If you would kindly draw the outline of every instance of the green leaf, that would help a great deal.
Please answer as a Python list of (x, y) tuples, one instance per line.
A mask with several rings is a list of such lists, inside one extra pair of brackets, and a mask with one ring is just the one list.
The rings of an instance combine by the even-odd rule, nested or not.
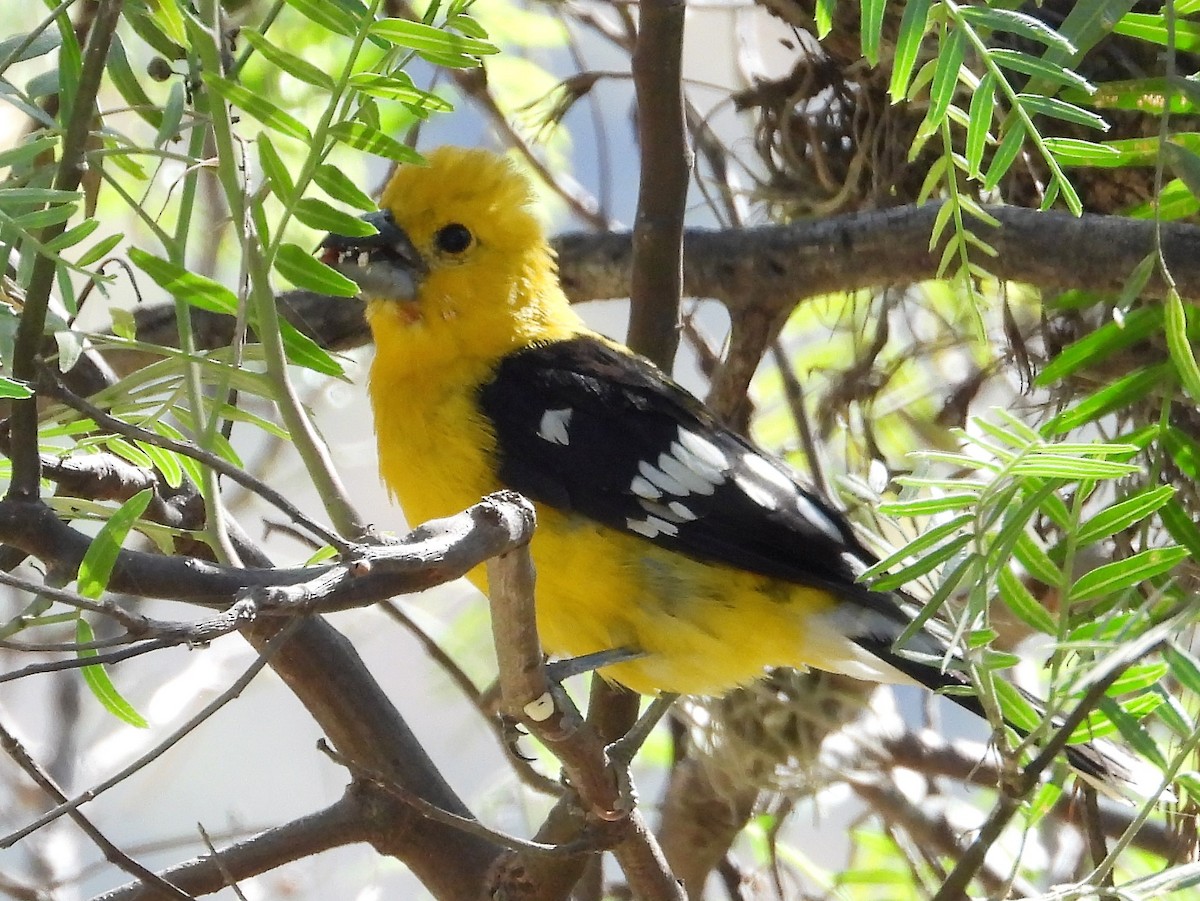
[(402, 102), (426, 109), (445, 112), (454, 110), (453, 104), (437, 95), (416, 87), (407, 73), (400, 71), (390, 75), (370, 73), (361, 73), (353, 75), (350, 80), (350, 86), (372, 96)]
[(312, 21), (333, 32), (352, 38), (357, 33), (358, 21), (354, 15), (342, 6), (323, 0), (284, 0), (287, 4)]
[(1069, 603), (1100, 597), (1117, 595), (1154, 577), (1166, 573), (1189, 556), (1187, 549), (1178, 546), (1141, 551), (1127, 558), (1103, 565), (1081, 576), (1072, 587), (1067, 598)]
[(860, 0), (860, 27), (862, 55), (874, 66), (879, 64), (879, 50), (882, 34), (884, 16), (886, 5), (886, 0)]
[(129, 259), (149, 276), (153, 281), (173, 296), (198, 308), (213, 312), (236, 315), (238, 310), (238, 300), (236, 295), (226, 287), (206, 277), (191, 272), (176, 264), (150, 254), (138, 248), (129, 248)]
[(1003, 136), (997, 149), (993, 155), (984, 182), (984, 190), (989, 192), (995, 190), (1019, 154), (1024, 142), (1024, 131), (1015, 118), (1015, 114), (1011, 113), (1002, 128)]
[(1172, 500), (1161, 509), (1160, 518), (1171, 537), (1179, 544), (1186, 547), (1194, 560), (1200, 560), (1200, 530), (1190, 516), (1177, 501)]
[(343, 297), (353, 297), (359, 293), (358, 285), (351, 280), (318, 260), (308, 252), (293, 243), (285, 243), (280, 246), (275, 262), (275, 268), (283, 276), (298, 287), (319, 293)]
[(330, 92), (335, 89), (333, 78), (322, 69), (283, 49), (270, 42), (263, 34), (253, 29), (243, 28), (239, 34), (269, 62), (279, 69), (306, 83)]
[(96, 262), (108, 254), (125, 237), (122, 233), (104, 237), (81, 255), (76, 262), (76, 266), (83, 267), (88, 266)]
[(1039, 632), (1052, 635), (1057, 633), (1056, 623), (1046, 610), (1013, 572), (1008, 565), (1000, 567), (997, 584), (1001, 600), (1023, 623)]
[(913, 516), (930, 515), (971, 506), (978, 500), (978, 495), (973, 493), (957, 493), (905, 500), (884, 502), (879, 508), (882, 513), (893, 516)]
[(1042, 115), (1107, 132), (1109, 124), (1099, 115), (1057, 98), (1022, 93), (1017, 95), (1018, 102), (1032, 115)]
[[(1057, 32), (1074, 46), (1075, 50), (1072, 54), (1060, 48), (1048, 48), (1044, 56), (1046, 62), (1053, 65), (1074, 65), (1094, 46), (1111, 32), (1114, 24), (1135, 4), (1136, 0), (1087, 0), (1087, 2), (1074, 3), (1066, 17), (1058, 27)], [(1044, 87), (1031, 84), (1026, 87), (1031, 92), (1044, 92)]]
[(153, 147), (163, 147), (180, 136), (180, 127), (185, 108), (186, 97), (187, 93), (182, 78), (172, 82), (166, 104), (164, 105), (162, 118), (153, 141)]
[(13, 64), (37, 58), (52, 53), (62, 45), (62, 36), (58, 31), (44, 30), (29, 41), (29, 33), (17, 34), (0, 41), (0, 72), (4, 72)]
[(1108, 167), (1121, 165), (1121, 151), (1112, 145), (1071, 138), (1047, 137), (1042, 140), (1047, 149), (1062, 166), (1095, 166)]
[(38, 157), (44, 154), (53, 154), (59, 143), (59, 137), (55, 135), (43, 136), (26, 139), (8, 149), (0, 151), (0, 168), (20, 168), (32, 162)]
[[(905, 98), (928, 23), (931, 0), (909, 0), (905, 4), (896, 41), (889, 91), (893, 103), (897, 103)], [(880, 17), (885, 4), (879, 1)], [(866, 18), (867, 14), (864, 6), (862, 17)], [(878, 37), (874, 46), (878, 51)], [(866, 41), (865, 29), (862, 40)]]
[(1110, 696), (1115, 697), (1128, 693), (1144, 691), (1158, 682), (1168, 672), (1168, 664), (1161, 662), (1136, 663), (1127, 668), (1109, 687), (1105, 692)]
[(175, 453), (143, 441), (135, 441), (136, 446), (151, 460), (153, 466), (162, 476), (167, 485), (175, 490), (182, 485), (183, 470)]
[[(1163, 14), (1135, 13), (1130, 12), (1123, 16), (1112, 29), (1114, 33), (1123, 35), (1167, 47), (1169, 40), (1167, 25)], [(1200, 24), (1176, 18), (1174, 25), (1174, 47), (1177, 52), (1188, 53), (1200, 50)]]
[(1200, 696), (1200, 663), (1189, 651), (1172, 640), (1163, 646), (1163, 656), (1174, 678), (1194, 695)]
[(269, 128), (308, 144), (312, 142), (311, 132), (303, 123), (268, 100), (263, 95), (250, 90), (243, 85), (213, 74), (205, 74), (204, 81), (207, 86), (226, 100), (250, 115)]
[(323, 348), (310, 338), (297, 330), (293, 325), (280, 318), (279, 323), (281, 337), (287, 358), (292, 363), (323, 374), (340, 378), (345, 376), (344, 368)]
[(1089, 93), (1094, 92), (1094, 86), (1084, 78), (1071, 70), (1053, 65), (1021, 51), (993, 47), (989, 52), (990, 58), (999, 66), (1031, 76), (1052, 84), (1070, 86)]
[(962, 5), (957, 9), (958, 13), (965, 20), (974, 25), (1000, 32), (1008, 32), (1031, 41), (1036, 42), (1068, 54), (1074, 54), (1076, 48), (1065, 38), (1044, 22), (1026, 14), (996, 7)]
[(1179, 294), (1172, 287), (1165, 301), (1165, 333), (1170, 356), (1181, 384), (1194, 401), (1200, 402), (1200, 368), (1197, 364), (1192, 342), (1187, 335), (1188, 316)]
[[(81, 668), (81, 673), (85, 683), (103, 707), (115, 716), (128, 724), (138, 728), (148, 728), (148, 723), (128, 701), (118, 691), (102, 665), (92, 664)], [(76, 641), (81, 644), (88, 643), (95, 640), (94, 632), (83, 617), (79, 616), (76, 621)], [(78, 650), (78, 658), (83, 659), (97, 656), (97, 651), (93, 649)]]
[(5, 398), (27, 398), (33, 396), (33, 392), (27, 384), (21, 381), (6, 377), (0, 377), (0, 397)]
[(1051, 587), (1058, 587), (1062, 581), (1062, 572), (1050, 558), (1045, 551), (1028, 532), (1022, 532), (1014, 546), (1014, 556), (1030, 574), (1044, 584)]
[(837, 0), (816, 0), (815, 19), (818, 39), (824, 39), (830, 32), (832, 28), (833, 17), (836, 6)]
[(1168, 426), (1162, 433), (1160, 437), (1163, 447), (1167, 450), (1176, 466), (1194, 482), (1200, 482), (1200, 444), (1188, 434), (1173, 426)]
[(1081, 546), (1107, 537), (1125, 529), (1141, 521), (1167, 503), (1174, 496), (1175, 490), (1170, 484), (1155, 488), (1142, 490), (1123, 500), (1107, 507), (1089, 519), (1080, 526), (1075, 538), (1076, 543)]
[(1164, 308), (1156, 305), (1149, 305), (1132, 310), (1121, 320), (1112, 320), (1065, 348), (1045, 366), (1035, 379), (1035, 384), (1044, 387), (1058, 383), (1085, 367), (1100, 365), (1112, 355), (1147, 339), (1159, 331), (1165, 319)]
[(1200, 155), (1174, 141), (1167, 141), (1161, 145), (1161, 153), (1164, 160), (1171, 168), (1174, 173), (1188, 188), (1195, 196), (1200, 197)]
[(376, 201), (364, 192), (340, 169), (330, 164), (321, 164), (314, 173), (314, 180), (320, 188), (333, 198), (362, 210), (373, 212), (379, 209)]
[(343, 143), (357, 149), (399, 162), (410, 163), (423, 163), (423, 159), (416, 151), (373, 127), (359, 121), (343, 121), (329, 130), (332, 136)]
[(293, 211), (296, 218), (309, 227), (319, 231), (329, 232), (347, 237), (366, 237), (377, 234), (378, 230), (367, 221), (336, 209), (324, 201), (313, 198), (303, 198), (295, 207)]
[(442, 64), (457, 68), (475, 67), (481, 64), (476, 57), (498, 53), (500, 49), (488, 41), (453, 34), (428, 25), (397, 18), (383, 18), (371, 24), (369, 32), (396, 45), (417, 51), (428, 58), (434, 58)]
[(44, 249), (51, 253), (59, 253), (89, 237), (100, 226), (99, 219), (87, 219), (65, 231), (52, 240), (44, 244)]
[(906, 545), (872, 566), (859, 577), (864, 581), (869, 581), (884, 574), (909, 557), (919, 555), (948, 537), (954, 536), (969, 527), (974, 517), (969, 513), (964, 513), (928, 530)]
[(90, 544), (79, 566), (77, 586), (78, 593), (85, 597), (94, 599), (99, 598), (105, 589), (126, 535), (147, 507), (154, 494), (153, 489), (147, 488), (137, 493), (122, 504), (104, 524)]
[(949, 32), (942, 42), (941, 49), (937, 59), (930, 88), (930, 104), (925, 117), (918, 131), (918, 136), (932, 134), (940, 125), (945, 117), (957, 87), (959, 73), (965, 57), (966, 36), (962, 31), (955, 30)]
[(1004, 680), (996, 677), (992, 682), (1000, 708), (1005, 720), (1017, 729), (1027, 733), (1035, 731), (1042, 723), (1042, 715), (1019, 690)]
[(996, 78), (992, 72), (987, 72), (972, 95), (969, 110), (965, 154), (968, 174), (973, 178), (982, 179), (981, 165), (995, 109), (995, 92)]
[(1056, 416), (1046, 425), (1045, 430), (1049, 435), (1063, 434), (1114, 411), (1124, 408), (1143, 399), (1153, 390), (1164, 388), (1172, 372), (1171, 364), (1164, 363), (1135, 370), (1119, 378), (1110, 384), (1099, 389)]
[(263, 131), (257, 135), (257, 147), (260, 164), (266, 177), (270, 182), (275, 195), (285, 202), (289, 202), (295, 192), (295, 186), (287, 167), (271, 141), (267, 132)]

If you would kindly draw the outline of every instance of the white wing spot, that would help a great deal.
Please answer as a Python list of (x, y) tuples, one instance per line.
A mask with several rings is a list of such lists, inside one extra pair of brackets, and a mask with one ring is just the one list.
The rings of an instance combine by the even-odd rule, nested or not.
[(683, 486), (684, 490), (679, 492), (670, 492), (679, 496), (685, 496), (690, 493), (710, 495), (714, 492), (714, 485), (671, 454), (660, 454), (657, 462), (660, 469)]
[(679, 430), (679, 442), (689, 451), (704, 462), (719, 471), (727, 470), (729, 466), (728, 458), (715, 444), (697, 434), (686, 429), (681, 426)]
[(569, 444), (568, 426), (574, 410), (568, 407), (561, 409), (547, 409), (542, 416), (537, 433), (539, 437), (551, 443), (565, 446)]
[(778, 489), (788, 494), (797, 493), (797, 487), (787, 476), (766, 459), (755, 453), (745, 453), (742, 458), (742, 463), (750, 472), (764, 481), (768, 482)]
[(682, 483), (666, 473), (643, 460), (638, 462), (638, 469), (640, 474), (655, 486), (661, 489), (664, 493), (680, 496), (686, 496), (690, 490)]
[(640, 475), (635, 475), (630, 484), (630, 490), (639, 497), (649, 500), (656, 500), (662, 497), (662, 492), (644, 477)]
[(764, 509), (771, 510), (778, 509), (778, 498), (759, 483), (740, 474), (735, 477), (735, 483), (747, 496), (753, 502)]
[(796, 505), (799, 512), (805, 519), (814, 525), (824, 534), (839, 544), (844, 541), (843, 536), (830, 519), (829, 516), (802, 494), (797, 494)]
[(674, 536), (678, 534), (678, 527), (658, 517), (651, 515), (644, 520), (627, 519), (627, 528), (632, 531), (651, 539), (655, 538), (660, 534)]
[(691, 452), (678, 442), (672, 442), (670, 449), (672, 455), (691, 471), (698, 475), (707, 482), (715, 486), (724, 481), (724, 473), (718, 468), (714, 467), (699, 456)]
[(698, 518), (694, 512), (683, 504), (678, 501), (672, 501), (667, 508), (683, 521), (691, 521)]

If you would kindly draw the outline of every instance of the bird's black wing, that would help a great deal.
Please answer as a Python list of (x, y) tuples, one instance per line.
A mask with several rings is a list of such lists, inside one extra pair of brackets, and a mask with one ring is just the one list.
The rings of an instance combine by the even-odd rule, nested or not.
[(855, 574), (872, 559), (856, 540), (844, 518), (796, 481), (788, 468), (721, 425), (697, 400), (642, 358), (629, 355), (591, 336), (530, 347), (505, 358), (479, 392), (480, 407), (495, 428), (500, 478), (509, 487), (553, 508), (577, 513), (688, 556), (803, 584), (825, 587), (840, 595), (870, 594), (855, 582)]

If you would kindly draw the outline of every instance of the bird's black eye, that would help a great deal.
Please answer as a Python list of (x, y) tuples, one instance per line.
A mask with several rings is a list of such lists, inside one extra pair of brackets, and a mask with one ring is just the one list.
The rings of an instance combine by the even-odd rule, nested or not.
[(463, 252), (471, 245), (473, 238), (471, 231), (464, 225), (457, 223), (452, 223), (441, 228), (435, 235), (435, 242), (438, 249), (443, 252), (455, 254)]

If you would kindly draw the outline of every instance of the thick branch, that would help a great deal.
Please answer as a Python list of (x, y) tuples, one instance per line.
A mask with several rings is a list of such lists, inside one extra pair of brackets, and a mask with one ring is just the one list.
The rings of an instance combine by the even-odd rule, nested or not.
[[(687, 230), (684, 241), (684, 295), (721, 300), (735, 314), (775, 321), (807, 298), (833, 292), (913, 283), (935, 277), (938, 257), (927, 250), (931, 227), (939, 205), (933, 204), (737, 230)], [(1135, 266), (1152, 250), (1152, 223), (1122, 217), (1041, 212), (1015, 207), (988, 207), (988, 211), (1004, 224), (997, 230), (977, 222), (974, 230), (999, 252), (984, 263), (998, 277), (1052, 291), (1075, 289), (1098, 292), (1118, 292)], [(568, 233), (554, 239), (563, 286), (572, 302), (629, 297), (632, 268), (632, 237), (627, 233)], [(284, 316), (325, 346), (341, 351), (370, 341), (359, 303), (302, 292), (291, 292), (279, 297)], [(1164, 255), (1182, 295), (1200, 300), (1200, 227), (1179, 223), (1163, 223)], [(174, 340), (173, 310), (160, 305), (136, 311), (139, 339), (170, 345)], [(224, 347), (232, 337), (233, 318), (194, 310), (199, 347)], [(1166, 287), (1156, 269), (1142, 294), (1162, 297)]]

